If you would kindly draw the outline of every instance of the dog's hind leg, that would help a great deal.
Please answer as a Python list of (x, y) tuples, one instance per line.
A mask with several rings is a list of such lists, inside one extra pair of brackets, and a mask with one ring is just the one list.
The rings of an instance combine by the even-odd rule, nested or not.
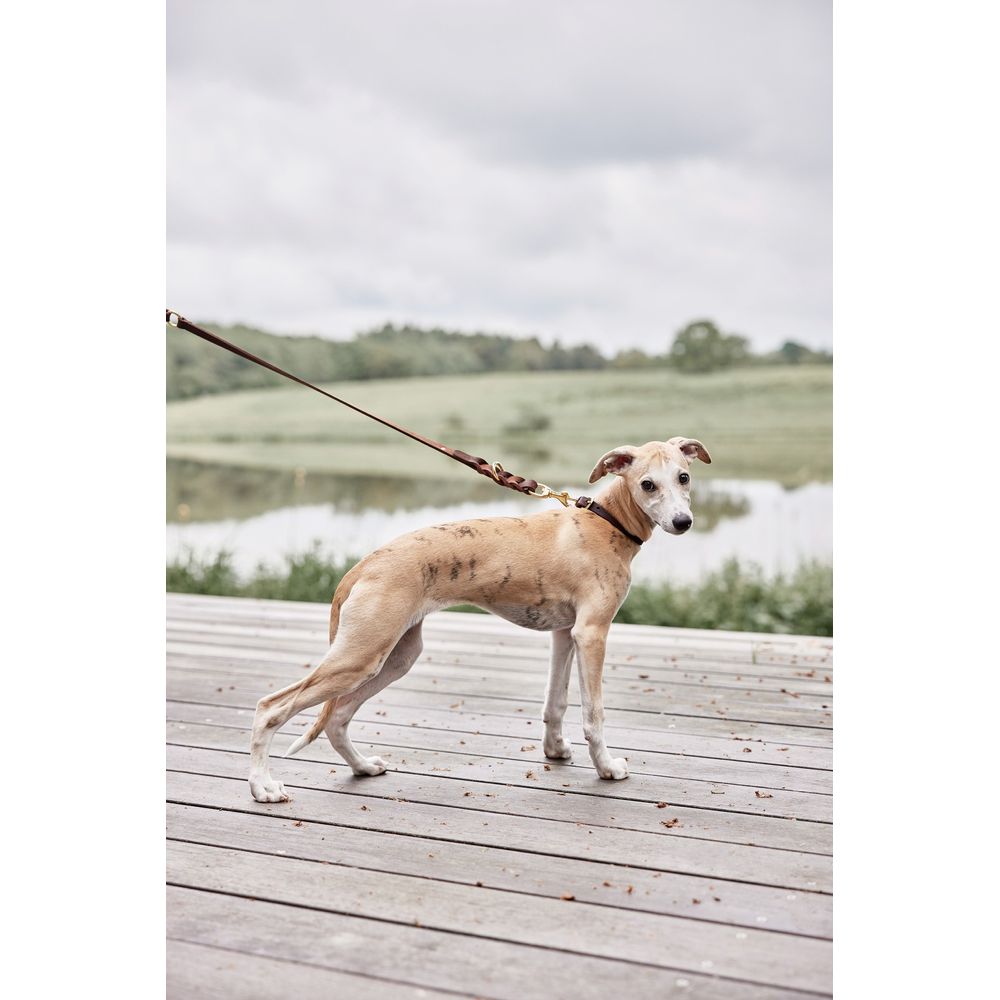
[(253, 797), (262, 803), (288, 800), (281, 783), (271, 780), (268, 763), (269, 748), (275, 732), (297, 713), (326, 701), (338, 702), (342, 697), (356, 692), (377, 675), (392, 652), (407, 624), (403, 620), (396, 629), (391, 626), (396, 609), (387, 608), (376, 600), (365, 600), (362, 587), (356, 586), (343, 608), (337, 636), (321, 663), (303, 680), (264, 698), (258, 703), (251, 735), (250, 786)]
[(570, 744), (563, 735), (562, 724), (568, 701), (568, 687), (572, 664), (574, 645), (571, 629), (561, 629), (552, 632), (551, 660), (543, 713), (543, 720), (545, 724), (544, 751), (546, 756), (553, 759), (571, 759), (572, 753)]
[(249, 782), (253, 798), (260, 802), (272, 802), (285, 801), (289, 798), (282, 784), (272, 779), (269, 770), (268, 759), (271, 742), (276, 731), (298, 712), (318, 702), (305, 701), (304, 686), (321, 668), (317, 668), (309, 677), (263, 698), (258, 702), (251, 733)]
[(355, 691), (338, 699), (334, 704), (324, 731), (332, 746), (346, 761), (356, 776), (368, 775), (372, 776), (385, 773), (386, 763), (377, 756), (365, 757), (355, 747), (348, 734), (348, 727), (353, 717), (362, 704), (387, 686), (407, 673), (422, 652), (422, 620), (406, 631), (387, 658), (380, 672)]

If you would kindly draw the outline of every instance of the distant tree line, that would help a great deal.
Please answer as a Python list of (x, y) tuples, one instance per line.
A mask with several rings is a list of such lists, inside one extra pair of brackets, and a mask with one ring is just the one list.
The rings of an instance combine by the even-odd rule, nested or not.
[[(243, 325), (228, 326), (206, 325), (239, 346), (311, 381), (320, 382), (508, 371), (596, 370), (664, 367), (688, 373), (704, 373), (738, 365), (831, 363), (832, 355), (790, 341), (770, 354), (752, 354), (747, 337), (722, 333), (711, 320), (698, 320), (677, 333), (669, 349), (659, 356), (636, 349), (623, 350), (609, 359), (592, 345), (565, 346), (557, 341), (546, 347), (536, 337), (526, 338), (484, 333), (470, 333), (387, 324), (380, 328), (357, 334), (352, 341), (335, 341), (313, 336), (280, 336)], [(282, 384), (281, 377), (179, 330), (168, 328), (166, 344), (167, 399), (181, 399), (206, 394)]]
[(685, 373), (706, 373), (736, 366), (790, 364), (832, 364), (832, 355), (829, 351), (811, 349), (795, 341), (787, 341), (775, 351), (757, 354), (752, 352), (748, 338), (735, 334), (725, 334), (710, 320), (704, 319), (691, 322), (676, 334), (669, 350), (664, 355), (649, 355), (640, 350), (632, 349), (621, 352), (608, 362), (610, 367), (629, 368), (670, 367)]

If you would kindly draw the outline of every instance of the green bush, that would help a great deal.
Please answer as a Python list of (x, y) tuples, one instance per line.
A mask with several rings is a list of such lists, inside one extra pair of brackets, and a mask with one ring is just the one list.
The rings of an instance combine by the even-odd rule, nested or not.
[(814, 561), (804, 562), (790, 575), (765, 576), (757, 565), (744, 566), (732, 558), (720, 570), (708, 575), (696, 584), (680, 586), (671, 584), (634, 586), (615, 621), (639, 624), (726, 630), (803, 634), (831, 636), (833, 627), (832, 572), (831, 566)]
[(245, 596), (232, 564), (230, 552), (221, 549), (214, 557), (207, 559), (199, 559), (189, 552), (185, 558), (168, 562), (166, 569), (166, 588), (168, 592), (193, 593), (220, 596)]
[[(802, 563), (793, 574), (767, 577), (757, 565), (744, 566), (734, 559), (695, 584), (634, 585), (615, 620), (633, 624), (831, 636), (833, 627), (832, 567), (815, 561)], [(190, 553), (167, 564), (166, 574), (167, 591), (314, 602), (329, 602), (339, 582), (356, 560), (333, 562), (323, 556), (318, 544), (306, 552), (286, 557), (281, 568), (259, 564), (250, 577), (242, 581), (233, 569), (231, 552), (223, 551), (203, 560)], [(454, 610), (472, 611), (477, 609), (464, 605)]]

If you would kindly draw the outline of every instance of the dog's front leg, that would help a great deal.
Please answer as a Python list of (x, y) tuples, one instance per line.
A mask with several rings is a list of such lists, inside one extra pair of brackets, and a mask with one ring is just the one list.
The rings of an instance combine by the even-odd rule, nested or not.
[(605, 745), (603, 729), (604, 715), (602, 692), (602, 681), (608, 624), (585, 624), (573, 626), (572, 635), (576, 648), (579, 672), (584, 734), (589, 746), (591, 758), (600, 777), (615, 780), (628, 778), (628, 762), (623, 758), (613, 759)]
[(544, 752), (547, 757), (554, 759), (572, 759), (572, 752), (569, 741), (563, 736), (562, 725), (567, 705), (567, 694), (573, 654), (573, 637), (570, 629), (553, 630), (550, 669), (543, 713), (543, 720), (545, 724)]

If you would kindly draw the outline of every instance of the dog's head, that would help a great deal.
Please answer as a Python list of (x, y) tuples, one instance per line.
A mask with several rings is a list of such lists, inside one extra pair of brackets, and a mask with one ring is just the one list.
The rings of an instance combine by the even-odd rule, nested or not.
[(690, 507), (690, 462), (696, 458), (709, 465), (712, 458), (699, 440), (682, 437), (674, 437), (667, 441), (653, 441), (639, 447), (621, 446), (605, 454), (596, 465), (589, 480), (592, 485), (608, 473), (621, 477), (635, 502), (654, 524), (671, 534), (679, 535), (689, 530), (693, 523)]

